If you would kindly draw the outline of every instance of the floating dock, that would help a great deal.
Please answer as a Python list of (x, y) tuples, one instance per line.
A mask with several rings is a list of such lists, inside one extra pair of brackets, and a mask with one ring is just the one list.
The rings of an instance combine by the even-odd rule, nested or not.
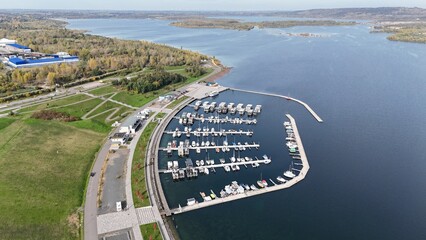
[(300, 154), (301, 160), (303, 166), (298, 175), (290, 180), (284, 183), (276, 185), (255, 190), (244, 191), (244, 193), (240, 194), (233, 195), (222, 198), (218, 197), (214, 200), (201, 202), (188, 206), (181, 207), (170, 210), (172, 214), (178, 214), (199, 209), (206, 207), (212, 206), (223, 203), (258, 195), (266, 193), (280, 190), (285, 189), (291, 187), (295, 184), (304, 179), (308, 172), (310, 167), (304, 149), (297, 127), (296, 123), (294, 119), (290, 114), (286, 114), (287, 118), (289, 119), (292, 126)]
[[(272, 160), (268, 158), (266, 159), (260, 159), (249, 161), (241, 162), (243, 161), (239, 162), (229, 163), (231, 162), (220, 164), (216, 164), (200, 166), (194, 166), (191, 168), (199, 170), (206, 168), (210, 169), (213, 168), (218, 168), (227, 166), (238, 165), (249, 165), (253, 163), (258, 163), (269, 164), (271, 161)], [(175, 170), (169, 169), (161, 169), (157, 171), (160, 173), (171, 173)], [(182, 169), (178, 169), (176, 170), (180, 170)], [(182, 168), (185, 169), (187, 168)]]
[[(190, 146), (184, 147), (182, 146), (183, 149), (196, 150), (196, 149), (205, 150), (214, 149), (219, 148), (221, 151), (223, 148), (234, 149), (238, 150), (242, 147), (249, 148), (259, 148), (260, 146), (260, 144), (254, 143), (249, 144), (233, 145), (235, 144), (230, 145), (212, 146), (202, 146), (196, 147)], [(178, 146), (176, 147), (167, 147), (159, 148), (159, 150), (166, 151), (178, 151), (180, 147)]]
[[(191, 135), (196, 136), (207, 136), (211, 135), (216, 136), (225, 136), (229, 134), (230, 135), (241, 135), (252, 136), (254, 132), (252, 131), (235, 130), (211, 131), (189, 131), (189, 132), (183, 130), (179, 130), (182, 136), (186, 135), (188, 133)], [(175, 130), (173, 131), (169, 130), (164, 132), (166, 134), (173, 135), (174, 133), (177, 134), (177, 131)]]

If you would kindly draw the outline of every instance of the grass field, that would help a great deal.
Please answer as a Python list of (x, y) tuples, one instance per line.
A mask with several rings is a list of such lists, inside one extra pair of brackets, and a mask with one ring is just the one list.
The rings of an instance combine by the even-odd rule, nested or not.
[(142, 235), (143, 239), (152, 240), (161, 240), (163, 239), (159, 230), (158, 227), (157, 223), (153, 223), (151, 224), (141, 225), (140, 228)]
[(113, 86), (104, 86), (106, 87), (102, 87), (89, 91), (89, 93), (99, 96), (101, 95), (105, 95), (105, 94), (117, 92), (117, 88)]
[(69, 114), (73, 116), (80, 117), (80, 118), (91, 110), (102, 102), (102, 101), (103, 100), (95, 98), (97, 99), (92, 99), (81, 103), (69, 106), (57, 108), (55, 110), (60, 112), (64, 112)]
[(149, 206), (150, 203), (146, 187), (145, 172), (145, 158), (146, 148), (149, 140), (153, 131), (157, 125), (157, 122), (150, 122), (145, 128), (138, 142), (135, 150), (133, 159), (132, 164), (132, 172), (131, 176), (132, 182), (132, 189), (134, 204), (136, 208), (140, 207)]
[(188, 96), (183, 96), (179, 98), (180, 99), (175, 100), (166, 106), (166, 108), (172, 109), (181, 103), (189, 98)]
[(156, 93), (154, 92), (144, 94), (130, 93), (125, 91), (121, 91), (116, 95), (112, 98), (115, 100), (125, 103), (134, 107), (140, 107), (146, 104), (151, 101), (157, 97), (158, 97)]
[[(105, 135), (92, 131), (79, 129), (60, 122), (29, 119), (13, 119), (12, 123), (7, 119), (8, 126), (0, 130), (0, 187), (0, 207), (1, 211), (0, 224), (0, 239), (77, 239), (79, 232), (78, 226), (79, 222), (77, 209), (81, 206), (84, 188), (89, 169), (93, 161), (96, 152), (102, 143)], [(0, 121), (4, 124), (5, 120)]]
[(90, 97), (82, 94), (79, 94), (75, 95), (57, 100), (50, 101), (45, 103), (43, 103), (28, 107), (20, 109), (18, 112), (20, 113), (25, 112), (38, 110), (56, 107), (62, 106), (75, 103), (81, 101), (87, 100), (91, 98)]
[(7, 127), (15, 121), (15, 119), (7, 118), (0, 118), (0, 130), (5, 128)]

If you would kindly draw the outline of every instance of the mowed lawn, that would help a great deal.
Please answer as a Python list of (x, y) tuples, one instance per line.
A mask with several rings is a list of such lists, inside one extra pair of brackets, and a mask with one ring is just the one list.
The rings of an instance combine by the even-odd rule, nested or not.
[(79, 220), (77, 212), (82, 203), (85, 185), (95, 155), (103, 141), (105, 134), (97, 133), (90, 130), (80, 129), (61, 122), (30, 119), (13, 119), (16, 121), (8, 121), (0, 131), (0, 235), (0, 239), (79, 239)]

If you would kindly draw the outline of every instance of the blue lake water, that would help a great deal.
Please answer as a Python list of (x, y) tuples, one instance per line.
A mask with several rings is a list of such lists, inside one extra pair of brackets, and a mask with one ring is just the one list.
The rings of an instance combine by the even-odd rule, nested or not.
[[(256, 130), (254, 138), (262, 144), (260, 150), (248, 153), (258, 156), (265, 154), (272, 156), (273, 163), (255, 170), (242, 168), (239, 173), (224, 174), (222, 169), (215, 175), (203, 176), (194, 181), (173, 183), (166, 176), (162, 176), (169, 203), (173, 208), (190, 196), (199, 197), (198, 192), (213, 189), (217, 194), (219, 188), (233, 180), (252, 184), (261, 172), (266, 177), (274, 178), (288, 166), (290, 159), (283, 146), (284, 131), (282, 127), (285, 112), (291, 113), (296, 119), (311, 168), (306, 178), (300, 183), (289, 189), (216, 206), (175, 216), (174, 220), (181, 239), (422, 239), (426, 239), (426, 128), (426, 45), (420, 44), (393, 42), (386, 40), (386, 34), (370, 34), (367, 25), (340, 27), (297, 27), (285, 29), (267, 29), (248, 31), (238, 31), (214, 29), (182, 29), (168, 26), (168, 22), (148, 19), (139, 20), (91, 19), (87, 20), (69, 20), (69, 28), (89, 30), (93, 34), (129, 39), (143, 39), (198, 51), (219, 58), (225, 65), (233, 67), (231, 73), (220, 79), (219, 83), (225, 86), (256, 90), (292, 96), (308, 103), (323, 119), (324, 123), (317, 123), (306, 110), (296, 104), (272, 98), (229, 91), (219, 95), (218, 101), (229, 101), (264, 105), (264, 112), (258, 117), (260, 125), (246, 128)], [(325, 35), (321, 38), (287, 37), (286, 33), (309, 32)]]

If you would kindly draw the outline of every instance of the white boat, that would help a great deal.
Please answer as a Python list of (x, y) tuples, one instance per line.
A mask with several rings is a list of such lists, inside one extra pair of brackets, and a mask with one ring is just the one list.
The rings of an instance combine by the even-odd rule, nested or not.
[(208, 168), (207, 167), (204, 169), (204, 173), (207, 175), (210, 173)]
[(196, 146), (196, 142), (194, 141), (192, 141), (191, 146), (194, 147)]
[(200, 161), (199, 160), (195, 160), (197, 161), (195, 162), (197, 166), (200, 166)]
[(250, 187), (250, 189), (254, 191), (254, 190), (258, 190), (258, 189), (253, 183)]
[(236, 160), (236, 159), (233, 155), (233, 157), (230, 157), (230, 160), (233, 164)]
[(283, 175), (289, 178), (294, 178), (296, 175), (293, 173), (292, 168), (293, 167), (292, 164), (290, 164), (289, 168), (290, 169), (285, 172), (284, 173)]
[(213, 91), (209, 93), (209, 97), (213, 97), (218, 95), (220, 93), (217, 91)]
[(220, 163), (223, 164), (225, 163), (225, 159), (221, 158), (220, 160), (219, 158)]
[(200, 165), (203, 166), (204, 166), (204, 160), (200, 160)]
[(167, 169), (171, 169), (173, 165), (173, 162), (172, 161), (168, 161), (167, 164)]
[(239, 165), (235, 165), (236, 172), (237, 171), (241, 170), (240, 169)]
[(237, 171), (237, 167), (236, 169), (237, 165), (231, 165), (231, 169), (234, 171)]
[(231, 171), (230, 170), (230, 166), (229, 165), (225, 165), (227, 166), (224, 166), (224, 170), (227, 172)]
[(197, 147), (196, 149), (196, 153), (198, 153), (198, 155), (201, 151), (200, 147)]
[(286, 173), (285, 171), (283, 175), (289, 178), (294, 178), (296, 176), (291, 170), (287, 170)]
[(205, 145), (208, 146), (210, 146), (210, 141), (206, 141)]
[(275, 179), (278, 179), (276, 180), (282, 183), (285, 183), (286, 181), (283, 177), (279, 176)]
[(198, 202), (194, 199), (196, 198), (191, 198), (187, 199), (187, 205), (190, 206), (195, 204)]

